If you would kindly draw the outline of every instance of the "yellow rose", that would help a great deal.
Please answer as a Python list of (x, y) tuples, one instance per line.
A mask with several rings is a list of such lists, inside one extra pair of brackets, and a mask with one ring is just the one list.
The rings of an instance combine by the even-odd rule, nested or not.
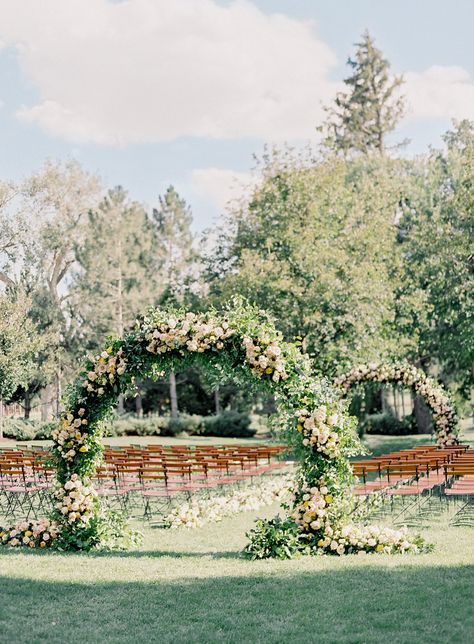
[(79, 448), (79, 451), (83, 453), (88, 451), (89, 450), (88, 446), (84, 445)]
[(325, 498), (326, 503), (331, 504), (329, 503), (333, 502), (333, 496), (331, 495), (326, 495)]
[(303, 430), (303, 426), (300, 424), (298, 424), (297, 427), (297, 431), (302, 432)]
[(271, 374), (273, 371), (274, 370), (270, 367), (268, 367), (265, 369), (265, 373), (267, 374)]
[(111, 354), (113, 350), (112, 347), (108, 347), (106, 350), (108, 354)]
[(384, 546), (382, 544), (378, 544), (375, 549), (377, 553), (378, 552), (382, 552), (384, 550)]
[(26, 531), (25, 532), (25, 536), (30, 537), (31, 537), (33, 533), (29, 530), (28, 530)]
[(324, 547), (326, 545), (324, 540), (322, 539), (320, 539), (317, 543), (318, 547)]

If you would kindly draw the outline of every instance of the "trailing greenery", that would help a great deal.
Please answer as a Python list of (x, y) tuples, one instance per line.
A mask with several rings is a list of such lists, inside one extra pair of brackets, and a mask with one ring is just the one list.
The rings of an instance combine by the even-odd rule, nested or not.
[(278, 515), (274, 518), (266, 521), (260, 519), (255, 522), (255, 526), (252, 530), (248, 532), (249, 542), (245, 550), (245, 554), (252, 559), (265, 559), (269, 558), (282, 559), (290, 559), (297, 555), (307, 554), (311, 554), (310, 547), (306, 544), (302, 543), (298, 526), (290, 519), (281, 519)]
[(335, 385), (341, 387), (343, 391), (347, 392), (353, 387), (359, 386), (364, 383), (374, 383), (393, 384), (403, 388), (409, 388), (418, 396), (422, 398), (432, 416), (437, 443), (443, 447), (458, 443), (457, 435), (459, 431), (458, 420), (455, 407), (451, 397), (442, 386), (420, 369), (405, 362), (389, 362), (380, 364), (374, 363), (356, 365), (351, 370), (335, 379)]

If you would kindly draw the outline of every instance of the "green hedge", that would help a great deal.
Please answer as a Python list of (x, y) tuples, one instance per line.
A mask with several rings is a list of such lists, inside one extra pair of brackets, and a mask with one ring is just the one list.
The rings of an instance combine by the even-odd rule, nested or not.
[(40, 440), (49, 439), (52, 431), (55, 427), (57, 423), (53, 421), (47, 422), (34, 420), (20, 419), (4, 419), (3, 426), (3, 433), (4, 437), (14, 439), (20, 441)]
[(361, 424), (361, 428), (363, 432), (369, 434), (392, 435), (406, 435), (414, 433), (417, 431), (415, 426), (413, 417), (409, 416), (401, 420), (388, 413), (368, 414)]
[[(106, 436), (174, 436), (185, 433), (192, 435), (230, 437), (253, 437), (257, 430), (251, 427), (251, 420), (248, 414), (232, 411), (225, 411), (218, 415), (205, 417), (196, 415), (181, 414), (177, 419), (164, 416), (152, 416), (144, 418), (138, 418), (130, 415), (114, 419), (106, 424), (105, 431)], [(56, 426), (55, 422), (44, 422), (32, 420), (16, 419), (5, 419), (4, 424), (4, 436), (21, 441), (28, 441), (50, 438), (52, 429)]]
[(202, 421), (200, 416), (193, 416), (183, 415), (176, 419), (163, 416), (154, 416), (143, 418), (128, 416), (117, 418), (107, 423), (105, 433), (109, 436), (174, 436), (186, 432), (190, 434), (196, 433)]
[(203, 418), (204, 431), (202, 433), (206, 435), (226, 437), (251, 437), (255, 435), (256, 430), (250, 427), (251, 423), (251, 419), (247, 414), (234, 411), (225, 411), (220, 414)]
[(249, 414), (231, 411), (225, 411), (218, 415), (205, 417), (201, 416), (183, 414), (175, 419), (163, 416), (149, 417), (140, 419), (132, 417), (119, 418), (107, 425), (107, 435), (111, 436), (136, 435), (145, 436), (150, 435), (175, 436), (184, 433), (191, 435), (233, 437), (253, 437), (257, 430), (250, 427), (251, 423)]

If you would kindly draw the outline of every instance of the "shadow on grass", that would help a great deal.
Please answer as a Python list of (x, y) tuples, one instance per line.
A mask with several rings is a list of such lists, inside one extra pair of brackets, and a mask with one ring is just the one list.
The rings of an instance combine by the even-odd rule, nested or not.
[(19, 549), (8, 547), (3, 547), (0, 551), (0, 556), (20, 555), (27, 557), (63, 556), (82, 558), (90, 560), (92, 558), (129, 558), (133, 559), (170, 557), (175, 558), (198, 558), (211, 557), (214, 559), (246, 559), (241, 551), (197, 551), (193, 552), (189, 551), (147, 550), (131, 550), (125, 551), (117, 550), (113, 551), (101, 550), (102, 551), (76, 552), (72, 551), (64, 552), (52, 549), (46, 549), (42, 550), (36, 549), (32, 550), (24, 548)]
[(397, 644), (427, 642), (472, 642), (474, 615), (472, 611), (474, 566), (379, 569), (368, 566), (363, 568), (299, 574), (236, 576), (170, 581), (157, 578), (154, 582), (70, 583), (1, 578), (0, 632), (2, 641), (23, 642), (260, 642), (301, 642), (367, 644), (391, 640)]
[(239, 551), (211, 551), (207, 552), (199, 551), (194, 552), (184, 551), (179, 551), (139, 550), (135, 551), (112, 551), (111, 552), (103, 551), (94, 553), (88, 553), (88, 556), (101, 557), (139, 558), (148, 557), (198, 558), (209, 557), (216, 559), (240, 559), (244, 558), (242, 553)]

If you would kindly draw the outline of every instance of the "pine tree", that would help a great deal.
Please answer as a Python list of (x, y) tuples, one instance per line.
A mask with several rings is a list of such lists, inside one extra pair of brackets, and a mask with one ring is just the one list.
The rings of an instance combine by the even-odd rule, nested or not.
[(163, 287), (162, 301), (172, 301), (182, 303), (191, 280), (196, 255), (193, 248), (193, 236), (191, 231), (192, 217), (191, 211), (185, 200), (180, 196), (173, 186), (169, 186), (163, 196), (159, 196), (159, 207), (153, 209), (153, 221), (156, 227), (156, 234), (157, 244), (156, 255), (157, 267)]
[[(96, 210), (90, 212), (86, 235), (82, 245), (75, 250), (81, 268), (76, 277), (74, 288), (75, 299), (82, 322), (81, 327), (84, 332), (84, 344), (95, 351), (107, 335), (122, 336), (125, 329), (133, 323), (138, 314), (156, 301), (156, 293), (152, 257), (154, 232), (146, 212), (139, 203), (131, 201), (123, 188), (119, 186), (111, 190)], [(120, 396), (118, 412), (123, 413), (124, 397)]]
[(347, 63), (352, 70), (352, 74), (344, 80), (347, 90), (336, 94), (335, 105), (325, 108), (329, 118), (318, 130), (324, 134), (322, 146), (345, 157), (356, 155), (376, 153), (383, 155), (386, 150), (386, 135), (394, 129), (405, 113), (405, 101), (398, 91), (403, 82), (403, 76), (389, 77), (390, 64), (375, 44), (367, 30), (363, 35), (361, 42), (356, 43), (355, 57), (348, 59)]
[(122, 335), (126, 327), (132, 324), (139, 313), (154, 302), (153, 270), (151, 263), (154, 231), (145, 211), (141, 205), (130, 200), (125, 190), (119, 186), (109, 191), (97, 209), (89, 213), (89, 220), (84, 240), (75, 252), (81, 269), (76, 273), (73, 288), (85, 335), (85, 339), (89, 346), (99, 346), (106, 335)]
[[(153, 210), (153, 220), (156, 227), (157, 251), (156, 249), (157, 272), (160, 276), (162, 291), (161, 302), (183, 303), (189, 291), (190, 285), (193, 280), (193, 270), (195, 266), (196, 255), (193, 246), (193, 236), (191, 231), (192, 215), (189, 207), (173, 186), (169, 186), (164, 195), (159, 197), (159, 207)], [(178, 415), (178, 399), (175, 372), (171, 371), (169, 378), (171, 410), (171, 416), (175, 419)]]

